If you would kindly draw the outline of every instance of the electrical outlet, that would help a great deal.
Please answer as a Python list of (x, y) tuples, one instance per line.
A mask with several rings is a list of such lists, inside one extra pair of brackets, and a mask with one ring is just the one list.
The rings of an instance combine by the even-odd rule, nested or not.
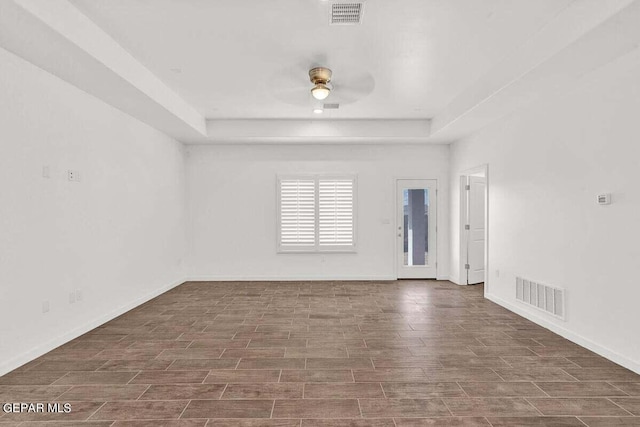
[(46, 313), (49, 312), (50, 308), (50, 305), (48, 300), (46, 300), (42, 302), (42, 313)]
[(75, 170), (68, 170), (67, 173), (68, 180), (74, 182), (80, 182), (80, 175), (79, 171)]
[(73, 291), (69, 293), (69, 303), (71, 304), (75, 303), (76, 299), (76, 296), (75, 291)]
[(501, 270), (497, 269), (495, 271), (495, 276), (496, 278), (500, 277), (500, 271)]
[(46, 165), (42, 167), (42, 177), (47, 179), (50, 178), (50, 169), (48, 165)]
[(76, 301), (82, 301), (83, 299), (82, 291), (80, 289), (76, 289), (75, 294)]

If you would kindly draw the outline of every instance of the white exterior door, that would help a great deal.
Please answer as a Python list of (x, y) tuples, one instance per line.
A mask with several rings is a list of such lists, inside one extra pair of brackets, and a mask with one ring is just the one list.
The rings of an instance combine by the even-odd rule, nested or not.
[(468, 214), (466, 223), (467, 243), (467, 285), (475, 284), (484, 282), (485, 278), (485, 213), (486, 177), (470, 176), (468, 179)]
[(397, 180), (397, 218), (396, 222), (397, 268), (397, 278), (436, 278), (436, 242), (437, 180)]

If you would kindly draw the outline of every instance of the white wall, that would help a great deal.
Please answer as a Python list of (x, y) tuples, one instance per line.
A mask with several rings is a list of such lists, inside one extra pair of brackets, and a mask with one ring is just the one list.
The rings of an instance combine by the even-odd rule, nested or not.
[[(166, 136), (0, 48), (0, 375), (64, 342), (177, 283), (185, 274), (180, 264), (186, 253), (186, 212), (183, 146)], [(79, 170), (81, 182), (69, 182), (65, 174), (68, 169)], [(69, 304), (69, 291), (82, 290), (83, 301)], [(50, 301), (50, 312), (42, 314), (43, 300)], [(43, 166), (49, 166), (50, 179), (43, 178)]]
[[(486, 163), (489, 169), (489, 297), (618, 362), (640, 372), (640, 287), (635, 269), (640, 259), (640, 189), (637, 176), (640, 166), (640, 128), (638, 118), (640, 107), (640, 55), (636, 52), (600, 70), (571, 91), (520, 111), (465, 140), (453, 144), (451, 150), (451, 222), (452, 226), (451, 277), (457, 281), (459, 269), (459, 173), (465, 170)], [(566, 288), (567, 322), (555, 319), (515, 301), (515, 275)], [(596, 194), (612, 192), (614, 204), (603, 206), (596, 205)]]
[[(187, 168), (191, 234), (190, 270), (193, 277), (200, 279), (395, 279), (395, 178), (438, 178), (439, 192), (438, 222), (439, 226), (438, 257), (440, 276), (448, 276), (448, 210), (449, 150), (448, 146), (312, 146), (222, 146), (192, 146), (187, 149)], [(358, 247), (356, 254), (276, 254), (276, 175), (298, 173), (355, 173), (358, 177), (357, 235)]]

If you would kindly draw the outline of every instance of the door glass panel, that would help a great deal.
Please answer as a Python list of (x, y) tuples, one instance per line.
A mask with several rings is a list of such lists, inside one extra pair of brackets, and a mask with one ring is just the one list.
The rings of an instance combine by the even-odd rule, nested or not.
[(428, 265), (428, 241), (429, 189), (405, 189), (403, 194), (404, 230), (404, 266), (421, 266)]

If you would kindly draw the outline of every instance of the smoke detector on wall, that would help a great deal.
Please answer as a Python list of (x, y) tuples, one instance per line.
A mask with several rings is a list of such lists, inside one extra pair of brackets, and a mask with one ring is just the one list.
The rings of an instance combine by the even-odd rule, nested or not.
[(330, 25), (354, 25), (361, 24), (364, 7), (364, 2), (344, 1), (334, 1), (330, 3)]

